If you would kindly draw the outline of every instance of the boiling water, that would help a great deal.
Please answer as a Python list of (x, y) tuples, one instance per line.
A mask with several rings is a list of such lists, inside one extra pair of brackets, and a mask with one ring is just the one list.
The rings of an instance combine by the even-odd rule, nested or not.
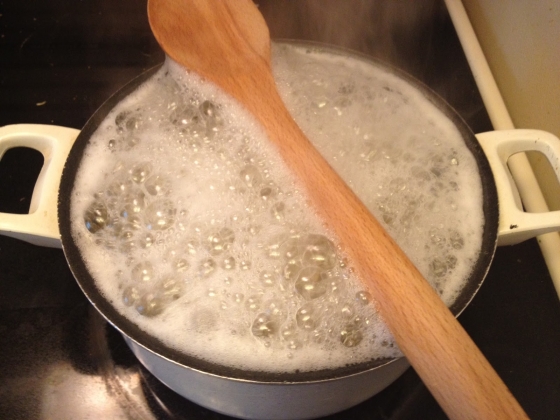
[[(81, 164), (71, 204), (73, 235), (100, 290), (118, 311), (173, 348), (202, 359), (242, 369), (287, 372), (336, 367), (400, 354), (370, 299), (339, 250), (337, 242), (306, 203), (305, 191), (292, 177), (253, 118), (215, 88), (168, 60), (160, 71), (113, 110), (92, 137)], [(480, 251), (483, 220), (480, 182), (475, 161), (453, 124), (412, 86), (371, 63), (334, 53), (286, 45), (273, 47), (273, 67), (283, 99), (308, 137), (393, 236), (448, 305), (452, 303), (465, 282)]]

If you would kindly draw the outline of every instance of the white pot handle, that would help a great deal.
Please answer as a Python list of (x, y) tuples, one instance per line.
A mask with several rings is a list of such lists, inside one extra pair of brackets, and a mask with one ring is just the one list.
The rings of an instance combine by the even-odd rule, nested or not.
[[(29, 147), (42, 153), (44, 157), (44, 164), (35, 186), (30, 207), (29, 214), (16, 214), (0, 213), (0, 234), (17, 238), (36, 245), (61, 248), (57, 217), (57, 204), (59, 185), (65, 161), (80, 130), (50, 125), (20, 124), (0, 127), (0, 159), (7, 150), (14, 147)], [(530, 151), (539, 151), (547, 157), (560, 181), (560, 140), (552, 134), (543, 131), (518, 129), (486, 132), (476, 135), (491, 165), (498, 191), (500, 210), (500, 218), (498, 236), (498, 245), (512, 245), (545, 233), (560, 230), (560, 211), (544, 213), (528, 213), (523, 210), (517, 189), (507, 165), (508, 159), (516, 153)]]
[(547, 132), (536, 130), (514, 129), (516, 130), (501, 130), (482, 133), (476, 135), (487, 157), (493, 172), (498, 192), (500, 211), (500, 217), (498, 235), (498, 245), (513, 245), (542, 234), (560, 230), (560, 211), (554, 211), (543, 213), (531, 213), (523, 211), (523, 209), (517, 188), (507, 164), (509, 158), (516, 153), (531, 151), (541, 152), (549, 161), (560, 183), (560, 140), (555, 136)]
[(27, 147), (39, 151), (44, 156), (44, 163), (35, 185), (28, 214), (18, 214), (0, 213), (0, 234), (20, 239), (36, 245), (59, 248), (61, 247), (60, 236), (57, 219), (57, 203), (59, 186), (64, 165), (71, 148), (80, 130), (52, 125), (18, 124), (0, 127), (0, 160), (7, 150), (16, 147)]

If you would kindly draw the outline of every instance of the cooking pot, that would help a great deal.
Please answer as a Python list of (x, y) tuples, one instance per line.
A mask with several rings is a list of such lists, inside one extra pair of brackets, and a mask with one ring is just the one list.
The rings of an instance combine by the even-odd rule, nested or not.
[[(235, 417), (279, 419), (314, 418), (334, 413), (364, 401), (387, 386), (409, 367), (405, 358), (378, 360), (328, 371), (270, 375), (227, 368), (192, 358), (168, 347), (144, 332), (120, 314), (99, 292), (70, 233), (70, 197), (82, 157), (90, 138), (109, 112), (123, 99), (158, 70), (152, 69), (132, 81), (107, 101), (92, 117), (81, 131), (64, 127), (31, 125), (6, 126), (0, 129), (0, 156), (11, 147), (29, 147), (40, 151), (46, 159), (37, 181), (28, 215), (0, 214), (0, 232), (38, 245), (57, 247), (61, 242), (70, 267), (83, 291), (101, 314), (121, 332), (126, 342), (145, 367), (174, 391), (201, 405)], [(515, 187), (507, 169), (507, 160), (512, 154), (533, 150), (541, 152), (547, 157), (558, 174), (560, 141), (551, 134), (534, 130), (517, 130), (483, 133), (475, 136), (453, 110), (433, 93), (408, 76), (391, 69), (395, 73), (416, 87), (452, 121), (462, 134), (465, 144), (475, 157), (482, 181), (485, 222), (483, 234), (483, 247), (467, 284), (450, 309), (457, 315), (468, 305), (480, 286), (490, 265), (496, 244), (511, 245), (537, 235), (556, 230), (560, 227), (560, 212), (533, 214), (523, 212)]]

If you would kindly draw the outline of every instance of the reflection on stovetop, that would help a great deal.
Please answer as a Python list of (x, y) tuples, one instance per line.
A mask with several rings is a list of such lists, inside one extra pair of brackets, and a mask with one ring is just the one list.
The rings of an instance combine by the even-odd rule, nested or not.
[[(157, 380), (139, 364), (118, 332), (105, 322), (91, 306), (75, 282), (61, 250), (42, 248), (0, 235), (0, 418), (9, 420), (166, 419), (223, 419), (228, 418), (184, 400)], [(2, 0), (0, 4), (0, 126), (18, 123), (55, 124), (79, 128), (113, 92), (143, 71), (161, 62), (164, 58), (148, 27), (144, 2), (133, 0), (94, 0), (69, 2), (64, 0)], [(332, 0), (262, 0), (258, 2), (275, 38), (292, 38), (329, 42), (369, 54), (404, 69), (437, 91), (463, 117), (475, 132), (492, 129), (442, 1)], [(535, 239), (516, 246), (499, 249), (483, 286), (459, 320), (532, 419), (560, 419), (560, 305)], [(444, 415), (411, 368), (402, 377), (375, 397), (329, 419), (446, 419)], [(43, 160), (23, 150), (11, 150), (0, 160), (0, 212), (27, 213), (33, 184)], [(362, 31), (357, 24), (358, 19), (371, 23)]]

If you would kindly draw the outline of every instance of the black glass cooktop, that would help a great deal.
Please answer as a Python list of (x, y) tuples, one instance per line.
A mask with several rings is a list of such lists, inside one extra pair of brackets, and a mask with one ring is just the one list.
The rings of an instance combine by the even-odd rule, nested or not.
[[(171, 392), (139, 364), (118, 333), (101, 318), (80, 291), (68, 269), (62, 250), (40, 247), (0, 235), (0, 419), (222, 419), (226, 417), (196, 405)], [(80, 128), (108, 96), (139, 73), (163, 61), (163, 54), (149, 31), (143, 0), (36, 1), (0, 0), (0, 126), (19, 123), (52, 124)], [(439, 1), (308, 0), (302, 1), (258, 1), (274, 38), (315, 40), (343, 46), (369, 54), (405, 70), (434, 89), (454, 107), (476, 133), (492, 129), (443, 3)], [(532, 419), (560, 418), (560, 305), (535, 240), (511, 247), (499, 248), (483, 287), (459, 319)], [(356, 407), (330, 417), (334, 419), (442, 419), (446, 418), (411, 368), (402, 377), (378, 395)], [(0, 212), (25, 213), (29, 207), (32, 188), (43, 160), (40, 155), (25, 149), (11, 149), (0, 161)]]

